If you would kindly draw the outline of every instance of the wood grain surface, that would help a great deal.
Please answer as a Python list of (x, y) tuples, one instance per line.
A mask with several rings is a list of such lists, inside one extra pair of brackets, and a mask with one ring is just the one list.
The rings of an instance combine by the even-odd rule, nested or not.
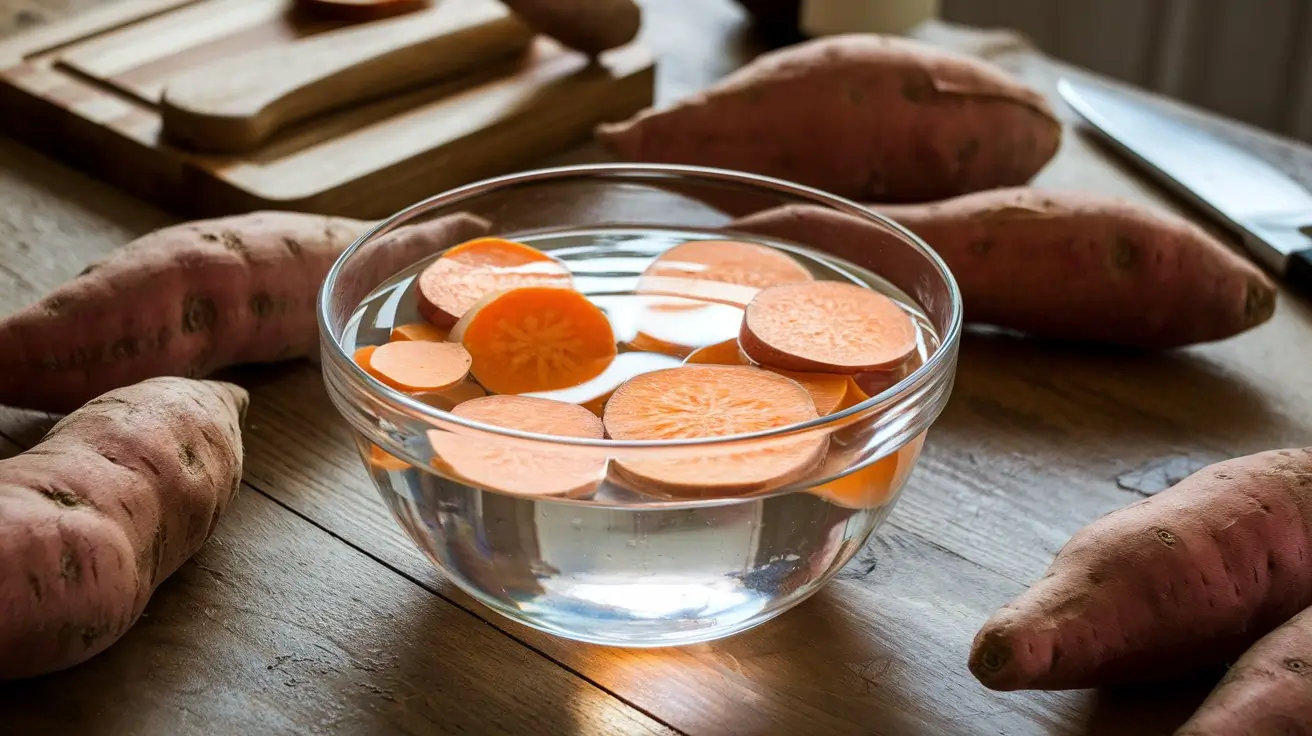
[[(674, 651), (622, 651), (569, 643), (500, 619), (455, 589), (406, 540), (368, 482), (312, 365), (239, 370), (228, 377), (251, 388), (245, 491), (214, 542), (161, 589), (142, 624), (102, 657), (71, 672), (0, 690), (0, 722), (50, 730), (78, 724), (131, 733), (185, 733), (204, 721), (221, 731), (310, 731), (539, 732), (572, 728), (577, 732), (641, 733), (662, 727), (689, 734), (1167, 734), (1187, 717), (1211, 685), (1207, 672), (1198, 681), (1124, 692), (993, 693), (976, 684), (964, 665), (971, 636), (988, 614), (1037, 578), (1071, 533), (1100, 514), (1141, 497), (1142, 477), (1178, 458), (1189, 464), (1312, 439), (1312, 309), (1284, 292), (1272, 322), (1234, 340), (1163, 354), (1137, 354), (971, 333), (963, 344), (956, 389), (891, 520), (828, 588), (789, 614), (736, 638)], [(16, 309), (75, 273), (88, 261), (170, 219), (162, 213), (0, 138), (0, 309)], [(649, 4), (644, 36), (662, 60), (657, 97), (666, 103), (709, 83), (758, 51), (731, 0), (657, 0)], [(1083, 189), (1178, 208), (1072, 128), (1055, 162), (1038, 177), (1040, 186)], [(991, 58), (1051, 94), (1057, 76), (1072, 71), (1034, 53), (1012, 36), (930, 26), (923, 37)], [(1312, 153), (1254, 130), (1205, 118), (1203, 123), (1271, 158), (1306, 183), (1312, 183)], [(0, 409), (0, 444), (31, 445), (51, 418)], [(0, 28), (22, 5), (0, 0)], [(372, 660), (387, 664), (386, 676), (353, 667)], [(238, 708), (236, 702), (262, 703), (289, 687), (269, 708)], [(589, 160), (596, 152), (586, 148), (561, 159)]]

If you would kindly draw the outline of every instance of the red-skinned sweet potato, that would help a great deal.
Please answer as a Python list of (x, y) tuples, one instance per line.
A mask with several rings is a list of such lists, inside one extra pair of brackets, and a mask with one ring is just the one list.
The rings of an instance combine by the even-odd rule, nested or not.
[(534, 29), (559, 41), (566, 46), (593, 55), (628, 43), (636, 37), (640, 29), (642, 15), (640, 7), (632, 0), (502, 0), (506, 5)]
[[(238, 216), (181, 224), (153, 232), (119, 249), (33, 305), (0, 321), (0, 404), (64, 413), (111, 389), (157, 376), (203, 377), (226, 366), (286, 360), (310, 355), (318, 350), (317, 295), (328, 269), (368, 224), (360, 221), (284, 212), (257, 212)], [(488, 223), (471, 215), (455, 215), (402, 230), (371, 243), (366, 256), (354, 261), (341, 283), (362, 298), (386, 277), (436, 251), (487, 231)]]
[[(925, 240), (946, 262), (960, 286), (968, 322), (998, 326), (1049, 339), (1092, 342), (1161, 349), (1228, 338), (1265, 322), (1275, 312), (1276, 286), (1259, 268), (1184, 219), (1119, 199), (1078, 192), (1016, 188), (976, 193), (929, 205), (872, 206)], [(855, 217), (809, 205), (794, 205), (761, 212), (736, 220), (732, 229), (819, 245), (860, 265), (891, 238), (887, 230)], [(896, 280), (896, 264), (883, 264), (874, 270)]]
[(243, 455), (240, 426), (247, 402), (246, 392), (231, 384), (162, 377), (106, 393), (61, 420), (35, 449), (0, 462), (0, 597), (0, 680), (33, 676), (63, 669), (84, 661), (112, 645), (137, 621), (156, 587), (201, 548), (240, 485)]
[(1257, 640), (1312, 603), (1312, 451), (1311, 447), (1266, 452), (1218, 463), (1202, 469), (1166, 491), (1113, 512), (1078, 531), (1059, 552), (1044, 576), (1022, 595), (995, 613), (976, 634), (969, 660), (970, 671), (987, 687), (999, 690), (1084, 688), (1191, 674), (1232, 661)]
[(1307, 609), (1257, 642), (1234, 664), (1192, 718), (1177, 732), (1177, 736), (1287, 736), (1307, 733), (1312, 723), (1312, 609)]
[(897, 202), (936, 200), (968, 192), (1025, 183), (1051, 159), (1059, 145), (1063, 128), (1042, 96), (986, 62), (909, 40), (865, 34), (826, 37), (768, 53), (697, 95), (663, 109), (648, 109), (626, 121), (598, 126), (597, 138), (623, 160), (709, 166), (759, 173), (821, 188), (852, 199)]

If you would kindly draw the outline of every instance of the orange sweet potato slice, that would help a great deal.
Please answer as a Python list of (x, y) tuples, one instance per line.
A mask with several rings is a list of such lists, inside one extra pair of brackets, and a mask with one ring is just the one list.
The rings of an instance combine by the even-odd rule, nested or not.
[(555, 390), (579, 385), (597, 377), (611, 364), (617, 353), (616, 341), (609, 321), (604, 312), (579, 292), (562, 288), (529, 286), (489, 295), (466, 312), (451, 332), (451, 339), (461, 342), (472, 357), (472, 374), (490, 393), (517, 394)]
[(886, 295), (854, 284), (832, 281), (814, 281), (770, 287), (762, 290), (746, 308), (739, 341), (744, 352), (757, 363), (786, 370), (852, 374), (883, 369), (901, 363), (917, 348), (916, 326), (904, 309)]
[(409, 463), (392, 455), (376, 445), (370, 444), (370, 452), (369, 461), (371, 466), (378, 469), (388, 471), (403, 471), (411, 467)]
[(448, 331), (426, 322), (399, 325), (394, 327), (390, 335), (390, 341), (394, 342), (403, 341), (426, 341), (441, 342), (447, 339)]
[[(496, 438), (433, 430), (427, 434), (434, 453), (433, 463), (435, 467), (479, 487), (522, 495), (580, 495), (594, 490), (604, 477), (607, 463), (602, 457), (569, 452), (568, 447), (550, 448), (529, 447), (525, 443), (500, 441)], [(582, 406), (535, 397), (501, 395), (478, 398), (464, 402), (452, 410), (453, 415), (485, 424), (539, 434), (600, 440), (604, 436), (601, 420)]]
[(417, 280), (418, 310), (427, 321), (439, 327), (451, 327), (472, 307), (488, 294), (528, 286), (552, 286), (571, 289), (573, 283), (572, 274), (565, 264), (527, 245), (498, 238), (489, 237), (472, 240), (450, 248), (424, 270)]
[(464, 347), (456, 343), (420, 341), (400, 341), (378, 346), (369, 357), (369, 371), (392, 388), (408, 392), (440, 392), (451, 388), (462, 382), (469, 373), (471, 365), (471, 357)]
[(886, 504), (905, 482), (915, 465), (926, 437), (923, 432), (894, 453), (838, 479), (810, 488), (809, 492), (822, 497), (838, 505), (853, 509), (872, 508)]
[(811, 281), (814, 277), (802, 264), (784, 252), (752, 242), (718, 240), (687, 241), (664, 252), (650, 264), (641, 277), (637, 289), (639, 293), (681, 295), (701, 300), (732, 304), (742, 306), (748, 303), (759, 289), (780, 284)]
[[(810, 393), (818, 413), (823, 416), (845, 407), (844, 402), (848, 395), (851, 378), (845, 375), (788, 371), (767, 367), (766, 369), (797, 381)], [(738, 341), (734, 339), (705, 347), (694, 352), (685, 359), (686, 364), (750, 365), (749, 361), (739, 348)]]
[(417, 394), (416, 398), (430, 405), (446, 411), (452, 411), (456, 406), (473, 399), (487, 396), (487, 392), (476, 382), (467, 379), (455, 386), (439, 392)]
[(631, 350), (669, 355), (682, 358), (699, 348), (737, 337), (743, 317), (742, 307), (716, 303), (697, 302), (683, 298), (649, 297), (634, 317), (635, 336), (626, 342), (626, 347)]
[[(615, 440), (671, 440), (728, 436), (783, 427), (815, 419), (818, 415), (809, 393), (797, 382), (774, 373), (749, 366), (687, 365), (640, 375), (620, 386), (606, 404), (603, 418), (608, 435)], [(814, 470), (821, 461), (828, 443), (825, 436), (803, 436), (739, 451), (708, 447), (699, 454), (667, 459), (628, 459), (616, 461), (614, 470), (618, 479), (641, 490), (677, 497), (706, 497), (753, 492), (794, 482)]]
[(578, 404), (600, 417), (607, 400), (620, 385), (637, 376), (647, 372), (679, 366), (680, 362), (677, 358), (657, 353), (630, 352), (617, 355), (613, 362), (596, 378), (573, 387), (553, 391), (532, 393), (526, 395)]

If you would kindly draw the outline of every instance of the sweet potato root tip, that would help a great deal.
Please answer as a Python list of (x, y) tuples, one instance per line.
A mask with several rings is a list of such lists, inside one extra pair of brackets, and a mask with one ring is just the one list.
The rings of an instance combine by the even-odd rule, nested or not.
[[(494, 437), (434, 430), (427, 434), (433, 449), (435, 467), (477, 486), (519, 495), (580, 495), (594, 490), (604, 477), (607, 460), (596, 456), (570, 453), (567, 447), (539, 448), (520, 442), (504, 442)], [(451, 410), (455, 416), (490, 425), (546, 435), (591, 439), (604, 437), (601, 419), (581, 406), (535, 397), (502, 395), (471, 399)]]
[(1312, 570), (1303, 558), (1312, 541), (1312, 482), (1312, 448), (1261, 453), (1210, 465), (1161, 493), (1100, 518), (1075, 534), (1057, 554), (1045, 576), (991, 617), (977, 632), (969, 661), (970, 670), (986, 686), (996, 690), (1086, 688), (1185, 675), (1232, 661), (1259, 637), (1312, 604)]
[[(608, 436), (617, 440), (670, 440), (727, 436), (779, 428), (818, 418), (811, 395), (797, 382), (774, 373), (747, 366), (687, 365), (640, 375), (620, 386), (606, 404), (603, 418)], [(696, 457), (617, 461), (615, 470), (626, 482), (652, 492), (680, 497), (752, 492), (796, 481), (817, 467), (828, 444), (826, 437), (805, 436), (753, 450), (711, 449)]]
[(517, 394), (564, 389), (584, 383), (600, 375), (613, 361), (617, 353), (615, 337), (606, 314), (582, 294), (574, 290), (551, 287), (529, 286), (490, 295), (468, 310), (452, 331), (451, 339), (461, 341), (472, 357), (473, 376), (491, 393)]
[(428, 393), (445, 391), (461, 383), (470, 372), (471, 356), (462, 345), (448, 342), (403, 341), (389, 343), (377, 347), (369, 358), (369, 370), (383, 382), (399, 391)]
[(479, 301), (490, 294), (526, 286), (550, 286), (572, 289), (573, 277), (567, 266), (550, 256), (527, 245), (498, 238), (486, 237), (466, 242), (451, 248), (424, 270), (417, 281), (418, 308), (422, 316), (435, 326), (449, 328)]
[(756, 362), (766, 366), (795, 371), (852, 374), (880, 369), (903, 362), (917, 346), (916, 328), (909, 316), (897, 303), (880, 293), (852, 284), (828, 281), (815, 281), (771, 287), (762, 290), (747, 308), (739, 337), (742, 350)]
[[(766, 369), (796, 381), (810, 393), (819, 415), (825, 416), (841, 408), (849, 392), (850, 377), (846, 375), (787, 371), (778, 369), (766, 368)], [(710, 364), (727, 365), (750, 365), (735, 339), (702, 348), (689, 355), (684, 361), (684, 365)]]
[(157, 586), (202, 548), (240, 485), (243, 455), (240, 427), (248, 398), (245, 391), (231, 384), (176, 378), (154, 378), (100, 395), (65, 417), (32, 450), (0, 462), (0, 590), (0, 680), (30, 677), (62, 670), (84, 662), (113, 644), (137, 622)]
[(390, 335), (390, 341), (394, 342), (403, 341), (424, 341), (441, 342), (446, 340), (448, 336), (448, 330), (443, 329), (426, 322), (405, 324), (394, 327)]
[(923, 432), (894, 453), (843, 477), (811, 488), (810, 492), (843, 507), (855, 509), (874, 508), (888, 503), (905, 482), (915, 465), (924, 442)]
[(783, 252), (755, 243), (739, 241), (705, 240), (684, 242), (664, 252), (651, 263), (640, 278), (637, 288), (638, 293), (649, 292), (644, 287), (644, 281), (655, 291), (661, 291), (656, 285), (692, 282), (706, 281), (748, 287), (757, 290), (774, 285), (814, 280), (813, 275), (795, 259)]

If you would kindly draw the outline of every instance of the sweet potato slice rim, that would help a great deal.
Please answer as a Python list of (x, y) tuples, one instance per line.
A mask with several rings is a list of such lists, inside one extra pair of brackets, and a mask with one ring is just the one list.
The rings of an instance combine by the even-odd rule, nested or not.
[(786, 370), (852, 374), (880, 370), (903, 363), (917, 350), (919, 337), (915, 322), (903, 307), (887, 295), (852, 283), (833, 281), (815, 281), (764, 288), (746, 308), (739, 338), (743, 351), (757, 363)]

